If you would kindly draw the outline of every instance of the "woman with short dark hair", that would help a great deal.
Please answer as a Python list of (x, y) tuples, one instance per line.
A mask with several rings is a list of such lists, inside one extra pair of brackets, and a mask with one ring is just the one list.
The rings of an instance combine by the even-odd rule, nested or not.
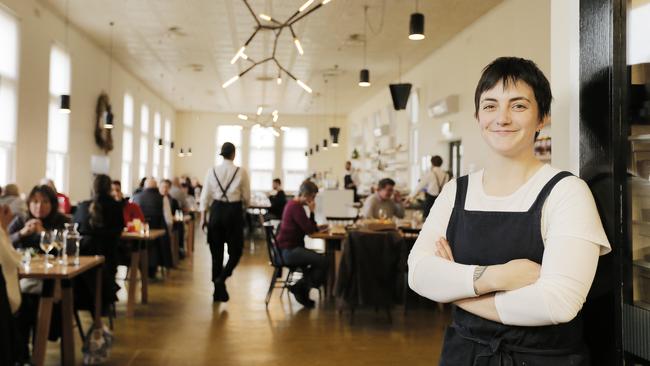
[(532, 61), (513, 57), (503, 57), (495, 60), (484, 69), (475, 91), (475, 116), (486, 147), (486, 168), (449, 182), (436, 200), (409, 257), (409, 285), (418, 293), (438, 302), (454, 302), (453, 322), (446, 332), (440, 364), (457, 366), (482, 364), (537, 365), (590, 365), (589, 356), (583, 338), (581, 310), (592, 283), (599, 257), (611, 250), (589, 187), (579, 178), (540, 162), (534, 155), (534, 141), (541, 128), (550, 121), (551, 88), (546, 77)]

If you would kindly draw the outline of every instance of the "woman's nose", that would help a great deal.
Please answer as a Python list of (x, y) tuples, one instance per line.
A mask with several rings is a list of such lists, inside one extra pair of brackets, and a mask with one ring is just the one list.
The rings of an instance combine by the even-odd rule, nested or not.
[(497, 116), (496, 123), (500, 126), (506, 125), (511, 123), (511, 117), (508, 108), (500, 108), (500, 109)]

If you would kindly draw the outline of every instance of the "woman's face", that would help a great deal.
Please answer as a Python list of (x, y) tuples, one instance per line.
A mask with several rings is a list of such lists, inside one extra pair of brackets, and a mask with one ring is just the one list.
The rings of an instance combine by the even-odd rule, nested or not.
[(547, 122), (548, 116), (541, 121), (539, 120), (538, 107), (532, 88), (522, 80), (515, 83), (509, 82), (505, 90), (502, 82), (497, 83), (493, 88), (484, 92), (480, 97), (478, 113), (478, 120), (483, 138), (494, 151), (503, 156), (510, 157), (516, 157), (528, 153), (533, 154), (534, 137), (535, 132)]
[(52, 207), (50, 200), (44, 195), (40, 193), (36, 193), (30, 201), (29, 204), (29, 209), (32, 216), (39, 219), (42, 219), (46, 217), (50, 214)]

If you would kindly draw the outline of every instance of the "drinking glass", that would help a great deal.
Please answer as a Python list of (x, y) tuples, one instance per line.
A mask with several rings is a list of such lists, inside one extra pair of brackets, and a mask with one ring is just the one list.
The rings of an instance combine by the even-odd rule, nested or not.
[(53, 230), (52, 234), (53, 248), (57, 249), (58, 263), (61, 264), (66, 264), (64, 261), (64, 257), (68, 257), (64, 253), (64, 240), (63, 231), (59, 230)]
[(386, 220), (388, 216), (386, 210), (382, 208), (379, 208), (378, 213), (379, 219), (384, 220)]
[(53, 265), (49, 263), (48, 256), (49, 258), (49, 253), (53, 248), (52, 234), (50, 232), (46, 231), (42, 231), (41, 233), (40, 242), (40, 247), (45, 253), (45, 260), (44, 264), (45, 268), (51, 268), (54, 266)]

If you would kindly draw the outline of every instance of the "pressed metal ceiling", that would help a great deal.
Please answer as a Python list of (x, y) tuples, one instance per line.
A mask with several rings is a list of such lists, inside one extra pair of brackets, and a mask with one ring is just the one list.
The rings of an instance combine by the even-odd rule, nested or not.
[[(415, 0), (333, 0), (296, 24), (295, 30), (304, 48), (304, 55), (299, 55), (287, 31), (283, 32), (278, 42), (277, 59), (294, 75), (305, 82), (315, 91), (309, 95), (293, 81), (285, 77), (281, 86), (276, 85), (277, 68), (270, 63), (257, 67), (228, 88), (223, 90), (220, 85), (250, 64), (241, 60), (234, 65), (229, 64), (232, 57), (253, 32), (255, 22), (242, 0), (68, 0), (70, 22), (108, 51), (110, 30), (109, 21), (115, 21), (113, 57), (179, 110), (198, 110), (231, 113), (253, 113), (260, 104), (291, 114), (344, 114), (398, 78), (398, 61), (401, 57), (402, 70), (408, 70), (497, 4), (502, 0), (419, 0), (419, 10), (426, 16), (425, 41), (412, 41), (408, 39), (409, 14), (415, 11)], [(305, 0), (249, 0), (256, 14), (265, 13), (283, 21), (303, 4)], [(368, 4), (367, 66), (370, 70), (372, 86), (364, 89), (357, 86), (358, 72), (363, 66), (363, 7)], [(245, 53), (258, 60), (270, 56), (275, 36), (268, 32), (257, 35)], [(62, 16), (65, 12), (65, 0), (41, 0), (43, 4)]]

